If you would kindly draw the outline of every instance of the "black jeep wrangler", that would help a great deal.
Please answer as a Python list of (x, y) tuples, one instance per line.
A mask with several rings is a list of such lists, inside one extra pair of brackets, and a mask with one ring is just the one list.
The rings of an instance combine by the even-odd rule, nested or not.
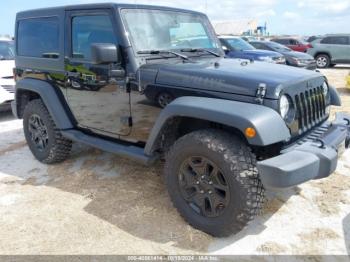
[(149, 165), (160, 159), (165, 159), (164, 173), (171, 200), (182, 216), (193, 226), (215, 236), (225, 236), (240, 231), (260, 210), (264, 199), (264, 188), (287, 188), (309, 180), (327, 177), (336, 169), (339, 153), (349, 147), (350, 117), (339, 113), (334, 123), (327, 122), (331, 105), (339, 106), (341, 102), (337, 92), (320, 73), (267, 63), (232, 59), (225, 59), (220, 44), (207, 17), (203, 13), (163, 7), (119, 4), (91, 4), (34, 10), (17, 13), (16, 22), (16, 99), (12, 106), (15, 115), (23, 120), (25, 136), (30, 149), (39, 161), (49, 164), (58, 163), (68, 158), (73, 140)]

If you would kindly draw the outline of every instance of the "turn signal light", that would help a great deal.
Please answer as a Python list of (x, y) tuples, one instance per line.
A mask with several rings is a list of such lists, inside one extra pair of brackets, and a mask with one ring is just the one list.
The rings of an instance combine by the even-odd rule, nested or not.
[(254, 138), (256, 135), (256, 130), (254, 129), (255, 128), (249, 127), (245, 129), (245, 136), (249, 138)]

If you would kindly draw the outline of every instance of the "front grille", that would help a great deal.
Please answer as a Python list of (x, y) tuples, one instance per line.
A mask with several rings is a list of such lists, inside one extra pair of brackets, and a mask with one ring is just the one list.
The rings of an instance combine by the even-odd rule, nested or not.
[(329, 130), (330, 126), (331, 126), (329, 122), (326, 122), (321, 125), (308, 132), (306, 135), (297, 140), (292, 143), (287, 144), (286, 147), (282, 148), (282, 150), (289, 149), (287, 150), (293, 149), (307, 142), (314, 142), (323, 137), (325, 133)]
[(273, 57), (272, 60), (277, 63), (285, 63), (286, 62), (285, 58), (281, 56), (282, 57)]
[(319, 86), (319, 87), (314, 88), (295, 95), (296, 115), (298, 119), (299, 133), (303, 133), (310, 129), (322, 121), (327, 117), (326, 109), (326, 105), (325, 98), (323, 92), (323, 88)]
[(0, 86), (8, 92), (11, 93), (15, 93), (15, 86), (13, 85), (2, 85)]

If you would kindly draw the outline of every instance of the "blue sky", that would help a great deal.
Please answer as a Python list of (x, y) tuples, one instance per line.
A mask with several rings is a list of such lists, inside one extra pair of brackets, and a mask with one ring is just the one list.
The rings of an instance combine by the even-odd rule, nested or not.
[[(212, 21), (233, 20), (243, 18), (256, 18), (262, 26), (266, 20), (268, 29), (271, 34), (292, 34), (309, 35), (331, 33), (350, 33), (350, 0), (177, 0), (173, 1), (169, 0), (124, 0), (115, 2), (149, 4), (172, 6), (201, 11), (206, 13)], [(37, 0), (12, 0), (8, 1), (2, 0), (1, 6), (0, 27), (0, 34), (8, 34), (13, 35), (14, 23), (16, 12), (23, 10), (43, 7), (98, 2), (111, 2), (111, 0), (102, 1), (98, 0), (53, 0), (49, 1)]]

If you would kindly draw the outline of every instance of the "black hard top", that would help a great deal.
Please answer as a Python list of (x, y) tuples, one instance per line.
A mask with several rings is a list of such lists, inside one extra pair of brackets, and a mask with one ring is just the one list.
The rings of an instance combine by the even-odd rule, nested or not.
[(83, 10), (110, 9), (121, 9), (125, 8), (130, 9), (145, 9), (160, 10), (164, 10), (182, 12), (201, 14), (203, 15), (202, 13), (194, 11), (176, 8), (160, 6), (144, 5), (132, 4), (110, 3), (98, 3), (94, 4), (90, 4), (70, 5), (65, 6), (55, 7), (36, 9), (24, 11), (17, 13), (17, 19), (29, 18), (32, 17), (52, 15), (57, 15), (62, 14), (64, 11)]

